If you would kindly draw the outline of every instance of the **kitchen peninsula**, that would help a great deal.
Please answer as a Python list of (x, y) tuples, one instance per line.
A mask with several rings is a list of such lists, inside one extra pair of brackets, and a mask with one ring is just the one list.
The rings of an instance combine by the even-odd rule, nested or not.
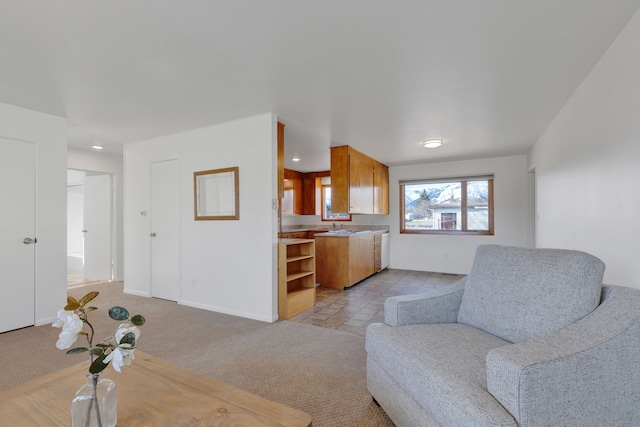
[(375, 228), (362, 230), (344, 229), (339, 229), (315, 235), (316, 251), (316, 279), (321, 287), (343, 290), (357, 283), (387, 267), (387, 263), (382, 261), (389, 256), (381, 252), (388, 250), (382, 243), (383, 235), (388, 236), (388, 228)]

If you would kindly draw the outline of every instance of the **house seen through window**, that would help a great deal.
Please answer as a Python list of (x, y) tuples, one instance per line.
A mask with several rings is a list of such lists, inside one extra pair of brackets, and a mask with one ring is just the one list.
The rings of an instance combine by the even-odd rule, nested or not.
[(400, 182), (400, 196), (405, 198), (401, 206), (401, 233), (430, 234), (470, 234), (493, 235), (493, 176), (484, 176), (480, 177), (414, 180)]

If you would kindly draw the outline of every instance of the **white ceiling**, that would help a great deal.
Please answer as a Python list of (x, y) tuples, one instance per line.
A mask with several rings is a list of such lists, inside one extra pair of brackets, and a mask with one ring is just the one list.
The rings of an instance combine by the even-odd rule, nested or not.
[[(389, 165), (527, 153), (640, 6), (640, 0), (263, 0), (1, 0), (0, 5), (0, 101), (69, 118), (69, 146), (86, 149), (96, 142), (106, 146), (106, 152), (121, 152), (124, 143), (272, 111), (286, 124), (286, 166), (302, 171), (328, 170), (330, 145), (350, 145)], [(445, 138), (445, 146), (431, 151), (420, 147), (420, 140), (433, 137)], [(289, 161), (293, 155), (303, 158), (298, 165)]]

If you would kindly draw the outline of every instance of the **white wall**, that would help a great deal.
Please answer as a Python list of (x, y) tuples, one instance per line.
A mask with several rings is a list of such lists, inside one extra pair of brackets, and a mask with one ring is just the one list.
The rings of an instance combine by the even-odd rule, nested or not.
[(122, 280), (124, 276), (123, 219), (123, 185), (124, 181), (123, 174), (124, 169), (123, 162), (123, 156), (104, 153), (73, 149), (69, 149), (67, 155), (67, 167), (71, 169), (111, 174), (113, 176), (112, 185), (112, 199), (113, 203), (112, 210), (113, 225), (114, 229), (112, 233), (112, 243), (114, 263), (114, 276), (115, 280)]
[[(38, 241), (36, 245), (35, 274), (35, 324), (39, 325), (49, 323), (56, 319), (56, 312), (66, 304), (66, 171), (67, 125), (66, 119), (0, 103), (0, 137), (32, 142), (36, 144), (36, 237)], [(0, 209), (0, 221), (3, 215)]]
[[(150, 229), (149, 216), (142, 216), (141, 211), (150, 211), (150, 162), (172, 159), (178, 159), (180, 202), (180, 278), (181, 286), (179, 303), (206, 309), (269, 322), (277, 320), (277, 211), (272, 209), (272, 200), (277, 198), (276, 117), (271, 113), (128, 144), (124, 147), (125, 192), (124, 196), (125, 292), (147, 296), (151, 294), (150, 271)], [(236, 221), (194, 221), (193, 171), (239, 166), (240, 219)]]
[(605, 282), (640, 288), (640, 265), (638, 261), (638, 242), (640, 238), (640, 168), (638, 164), (640, 160), (640, 11), (633, 18), (558, 115), (531, 151), (529, 165), (536, 170), (537, 184), (537, 246), (577, 249), (591, 253), (606, 262)]
[[(390, 267), (400, 269), (461, 274), (467, 274), (470, 270), (476, 248), (481, 244), (499, 244), (517, 246), (527, 246), (528, 191), (527, 180), (527, 159), (525, 155), (497, 158), (391, 167), (390, 172)], [(400, 234), (399, 195), (399, 181), (404, 180), (480, 175), (494, 174), (494, 236), (452, 235), (412, 234)]]

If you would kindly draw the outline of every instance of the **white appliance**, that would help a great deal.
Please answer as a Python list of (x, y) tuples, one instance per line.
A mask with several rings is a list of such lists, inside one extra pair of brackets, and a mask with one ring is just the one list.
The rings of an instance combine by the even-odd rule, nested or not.
[(388, 268), (390, 263), (390, 256), (389, 233), (383, 233), (381, 239), (381, 269)]

